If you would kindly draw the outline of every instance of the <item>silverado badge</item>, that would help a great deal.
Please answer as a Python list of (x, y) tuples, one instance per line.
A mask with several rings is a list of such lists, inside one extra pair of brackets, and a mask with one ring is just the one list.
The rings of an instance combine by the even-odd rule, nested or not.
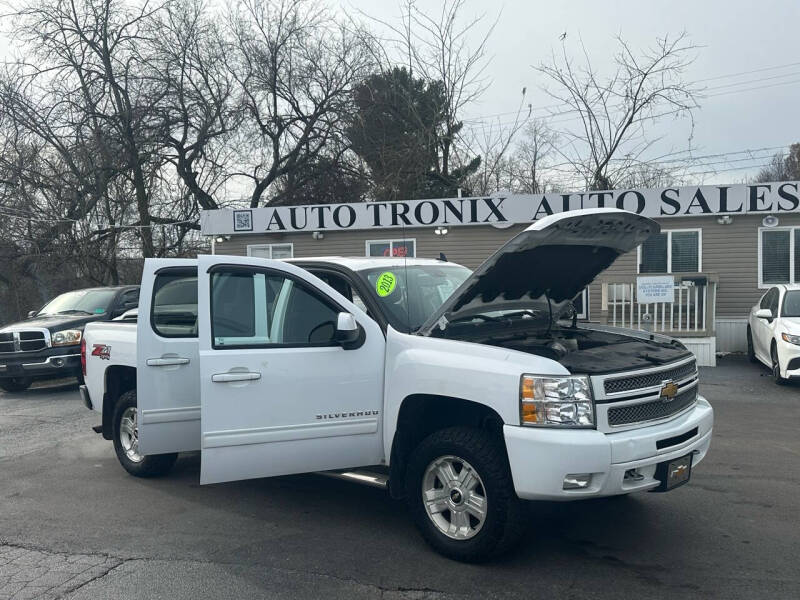
[(670, 402), (674, 399), (677, 394), (678, 390), (678, 386), (671, 380), (662, 380), (662, 385), (659, 396), (662, 402)]

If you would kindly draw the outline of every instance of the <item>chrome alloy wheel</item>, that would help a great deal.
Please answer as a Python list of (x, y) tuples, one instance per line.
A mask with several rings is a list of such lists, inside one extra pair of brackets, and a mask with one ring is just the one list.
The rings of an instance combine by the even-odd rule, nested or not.
[(422, 499), (428, 516), (440, 532), (452, 539), (461, 540), (470, 539), (480, 531), (486, 519), (488, 505), (485, 488), (477, 471), (466, 461), (456, 456), (446, 455), (436, 459), (429, 464), (422, 479)]
[(128, 407), (123, 413), (120, 422), (120, 430), (119, 435), (120, 439), (120, 443), (128, 459), (133, 462), (138, 463), (142, 461), (144, 456), (139, 453), (137, 411), (136, 407)]

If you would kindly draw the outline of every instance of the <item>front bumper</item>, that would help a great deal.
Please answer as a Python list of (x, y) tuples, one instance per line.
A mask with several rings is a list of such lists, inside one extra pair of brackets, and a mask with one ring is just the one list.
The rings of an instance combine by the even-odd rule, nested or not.
[[(709, 448), (713, 429), (713, 408), (700, 395), (694, 408), (665, 423), (608, 434), (592, 430), (550, 429), (504, 425), (504, 435), (516, 493), (520, 498), (532, 500), (574, 500), (583, 498), (610, 496), (648, 490), (658, 487), (660, 482), (655, 477), (656, 465), (693, 453), (693, 467), (703, 460)], [(592, 474), (591, 482), (585, 489), (563, 490), (565, 476), (576, 474)], [(698, 432), (688, 439), (676, 443), (670, 441), (690, 432), (695, 428)], [(625, 477), (626, 472), (633, 472), (634, 477)]]
[(76, 376), (81, 372), (80, 355), (80, 346), (66, 346), (55, 348), (48, 348), (41, 351), (0, 354), (0, 378), (9, 377), (30, 377), (40, 379)]
[(779, 365), (782, 377), (787, 378), (800, 378), (800, 346), (784, 341), (779, 335), (776, 341), (779, 361)]

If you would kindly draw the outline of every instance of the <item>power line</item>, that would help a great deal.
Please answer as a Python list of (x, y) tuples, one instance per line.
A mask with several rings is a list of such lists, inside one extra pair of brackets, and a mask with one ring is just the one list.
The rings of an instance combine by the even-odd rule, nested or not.
[(736, 82), (712, 87), (706, 89), (714, 90), (735, 87), (763, 81), (769, 81), (777, 79), (782, 79), (795, 76), (800, 75), (800, 71), (792, 71), (792, 72), (766, 77)]
[(714, 97), (736, 93), (761, 90), (786, 85), (790, 85), (800, 83), (800, 79), (790, 81), (755, 87), (735, 90), (728, 92), (707, 95), (707, 97)]
[[(72, 224), (77, 223), (83, 223), (84, 221), (79, 219), (59, 218), (58, 219), (46, 218), (3, 212), (5, 209), (20, 210), (10, 207), (0, 207), (0, 215), (8, 218), (34, 222), (51, 224), (68, 223)], [(156, 223), (149, 225), (122, 225), (124, 224), (100, 226), (105, 228), (128, 229), (150, 229), (187, 224), (195, 224), (196, 220), (185, 220), (167, 223)]]
[[(563, 103), (533, 107), (529, 106), (525, 109), (516, 110), (484, 115), (463, 119), (464, 123), (474, 123), (487, 122), (496, 117), (508, 115), (527, 114), (526, 119), (535, 112), (563, 106)], [(800, 62), (795, 62), (752, 70), (695, 80), (690, 85), (751, 74), (776, 70), (789, 67), (800, 66)], [(800, 71), (759, 78), (706, 88), (704, 91), (710, 91), (776, 79), (799, 75)], [(573, 109), (556, 113), (548, 113), (539, 117), (541, 118), (564, 115), (578, 110)], [(714, 97), (723, 94), (709, 94), (708, 97)], [(732, 93), (749, 90), (731, 90)]]
[(753, 70), (745, 71), (723, 75), (718, 76), (705, 79), (704, 81), (710, 81), (728, 78), (775, 70), (796, 66), (800, 66), (800, 62), (793, 62), (775, 66), (765, 67)]

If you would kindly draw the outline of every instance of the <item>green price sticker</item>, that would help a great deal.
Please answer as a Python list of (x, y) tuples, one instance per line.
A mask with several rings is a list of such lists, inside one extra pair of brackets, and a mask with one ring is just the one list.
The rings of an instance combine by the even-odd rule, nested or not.
[(376, 282), (376, 291), (380, 297), (385, 297), (391, 294), (394, 290), (396, 286), (396, 277), (394, 273), (390, 272), (382, 272), (379, 276)]

